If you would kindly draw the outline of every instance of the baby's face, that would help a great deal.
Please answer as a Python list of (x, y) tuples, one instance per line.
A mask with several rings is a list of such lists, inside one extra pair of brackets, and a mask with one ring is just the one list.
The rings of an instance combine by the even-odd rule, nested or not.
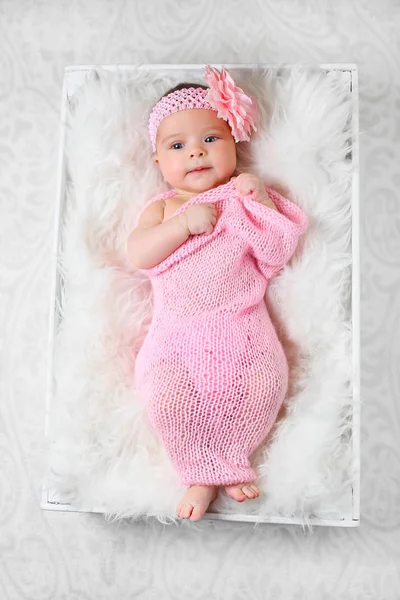
[(201, 193), (227, 182), (234, 173), (236, 166), (236, 147), (229, 125), (222, 119), (217, 117), (216, 111), (201, 109), (188, 109), (171, 114), (162, 121), (157, 131), (155, 160), (158, 164), (165, 181), (178, 191), (194, 193)]

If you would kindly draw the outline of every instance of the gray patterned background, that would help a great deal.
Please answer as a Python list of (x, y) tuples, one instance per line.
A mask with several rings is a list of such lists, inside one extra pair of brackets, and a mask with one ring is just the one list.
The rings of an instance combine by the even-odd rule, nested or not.
[[(400, 285), (400, 216), (398, 188), (400, 184), (400, 0), (321, 1), (315, 0), (249, 0), (245, 1), (187, 0), (0, 0), (0, 245), (1, 342), (0, 467), (0, 600), (204, 599), (252, 600), (400, 599)], [(244, 525), (225, 523), (188, 528), (140, 523), (108, 524), (98, 515), (42, 511), (40, 507), (42, 478), (46, 461), (44, 436), (48, 325), (61, 92), (63, 69), (68, 64), (141, 63), (316, 63), (353, 62), (358, 64), (360, 89), (361, 231), (361, 361), (362, 427), (361, 525), (359, 529), (317, 528), (311, 536), (297, 527), (260, 526), (254, 530)]]

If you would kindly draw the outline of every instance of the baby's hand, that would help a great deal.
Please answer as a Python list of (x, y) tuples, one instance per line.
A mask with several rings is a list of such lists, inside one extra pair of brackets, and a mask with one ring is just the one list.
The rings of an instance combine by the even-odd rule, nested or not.
[(201, 203), (203, 204), (194, 205), (190, 207), (181, 214), (182, 218), (186, 218), (186, 224), (190, 234), (200, 234), (204, 233), (208, 235), (213, 231), (217, 218), (217, 210), (215, 204), (211, 203)]
[(242, 195), (247, 195), (252, 193), (255, 200), (260, 201), (265, 198), (266, 194), (263, 181), (257, 176), (252, 174), (247, 173), (243, 173), (238, 176), (231, 178), (238, 192)]
[(252, 194), (253, 199), (266, 205), (276, 210), (276, 208), (274, 204), (267, 194), (263, 181), (258, 176), (247, 173), (243, 173), (238, 176), (231, 179), (240, 195), (245, 195)]

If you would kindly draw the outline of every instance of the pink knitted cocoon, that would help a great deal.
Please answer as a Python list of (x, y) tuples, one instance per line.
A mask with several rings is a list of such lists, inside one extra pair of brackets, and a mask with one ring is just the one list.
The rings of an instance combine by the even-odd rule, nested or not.
[[(150, 269), (141, 270), (151, 278), (153, 290), (153, 317), (147, 336), (137, 356), (135, 367), (135, 385), (148, 410), (149, 419), (162, 441), (183, 485), (225, 485), (253, 481), (257, 476), (250, 463), (250, 457), (265, 438), (275, 421), (288, 386), (288, 367), (285, 355), (265, 305), (264, 297), (268, 281), (277, 274), (293, 254), (299, 237), (307, 228), (308, 220), (300, 208), (273, 190), (266, 188), (278, 211), (260, 204), (250, 196), (240, 197), (233, 183), (229, 182), (192, 198), (175, 212), (173, 217), (195, 204), (212, 202), (217, 205), (218, 219), (212, 234), (193, 235), (162, 262)], [(173, 196), (175, 192), (169, 191), (152, 199), (144, 208), (153, 202)]]

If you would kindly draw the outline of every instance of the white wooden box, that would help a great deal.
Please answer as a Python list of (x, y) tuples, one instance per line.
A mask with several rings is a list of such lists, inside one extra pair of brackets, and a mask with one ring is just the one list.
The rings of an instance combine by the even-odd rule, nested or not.
[[(354, 474), (348, 500), (349, 510), (327, 513), (326, 518), (310, 518), (310, 524), (315, 525), (350, 527), (359, 526), (360, 514), (360, 268), (359, 245), (359, 183), (358, 124), (358, 87), (357, 68), (355, 64), (322, 64), (318, 67), (325, 72), (340, 70), (347, 77), (352, 100), (352, 152), (351, 159), (353, 163), (352, 192), (352, 319), (353, 344), (352, 349), (353, 373), (353, 394), (352, 441)], [(60, 319), (61, 287), (61, 275), (57, 268), (57, 259), (61, 241), (61, 220), (66, 198), (66, 188), (68, 176), (65, 145), (67, 109), (67, 101), (85, 81), (88, 73), (98, 68), (114, 71), (122, 71), (142, 67), (137, 65), (81, 65), (66, 67), (63, 84), (61, 108), (60, 139), (56, 205), (54, 223), (53, 260), (52, 283), (51, 290), (48, 347), (48, 370), (46, 400), (46, 416), (45, 433), (49, 448), (51, 448), (51, 433), (50, 410), (52, 405), (54, 386), (53, 363), (54, 341)], [(44, 476), (41, 508), (50, 510), (104, 513), (103, 508), (94, 506), (79, 508), (51, 496), (49, 478), (51, 457), (49, 456), (48, 469)], [(203, 521), (223, 520), (256, 523), (268, 523), (304, 525), (303, 521), (297, 518), (274, 516), (260, 518), (252, 515), (206, 513)], [(170, 72), (175, 69), (186, 70), (188, 73), (202, 69), (204, 65), (178, 65), (157, 64), (142, 66), (147, 69), (155, 69), (160, 72)], [(258, 67), (272, 69), (280, 67), (266, 64), (225, 64), (227, 68), (253, 69)], [(214, 64), (218, 69), (223, 65)]]

